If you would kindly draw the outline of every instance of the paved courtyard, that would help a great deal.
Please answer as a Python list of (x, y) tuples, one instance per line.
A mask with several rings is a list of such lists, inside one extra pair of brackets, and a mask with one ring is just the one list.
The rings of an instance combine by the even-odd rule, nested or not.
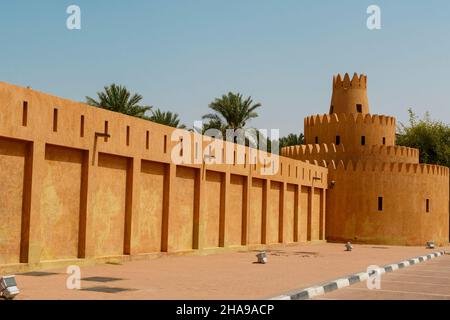
[[(343, 244), (308, 244), (306, 245), (282, 246), (268, 249), (268, 265), (256, 264), (255, 251), (232, 252), (206, 256), (167, 256), (151, 260), (127, 262), (119, 265), (105, 264), (81, 268), (82, 290), (70, 290), (66, 288), (67, 275), (65, 269), (47, 270), (42, 273), (36, 273), (17, 275), (17, 283), (22, 293), (16, 299), (200, 299), (260, 299), (272, 297), (294, 290), (318, 284), (347, 275), (363, 271), (370, 265), (385, 265), (432, 252), (422, 247), (406, 247), (367, 245), (354, 245), (353, 252), (345, 252)], [(417, 290), (436, 292), (447, 296), (450, 291), (450, 256), (445, 256), (420, 265), (397, 271), (383, 279), (383, 289), (395, 288), (396, 281), (407, 281), (411, 284), (402, 284), (403, 289), (416, 283), (421, 283)], [(363, 283), (343, 291), (329, 294), (325, 298), (353, 298), (344, 294), (359, 291), (364, 292)], [(370, 293), (375, 299), (378, 293)], [(414, 297), (406, 294), (405, 299)], [(435, 294), (429, 297), (442, 297)]]
[(365, 282), (341, 289), (316, 298), (316, 300), (327, 300), (331, 299), (342, 300), (450, 300), (450, 256), (446, 255), (417, 265), (386, 274), (381, 277), (381, 286), (379, 290), (369, 290)]

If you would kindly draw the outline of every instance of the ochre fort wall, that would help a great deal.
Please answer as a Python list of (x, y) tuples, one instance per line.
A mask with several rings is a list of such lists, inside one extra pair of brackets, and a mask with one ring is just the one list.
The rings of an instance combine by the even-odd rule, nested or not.
[[(212, 252), (232, 248), (245, 248), (273, 244), (324, 240), (327, 181), (328, 169), (280, 156), (280, 169), (272, 175), (261, 175), (261, 169), (267, 162), (250, 164), (251, 150), (245, 147), (245, 162), (241, 164), (174, 164), (171, 160), (171, 150), (178, 142), (170, 141), (174, 129), (164, 126), (4, 83), (0, 83), (0, 207), (0, 270), (22, 270), (61, 263), (92, 261), (180, 252)], [(210, 142), (200, 140), (191, 146), (192, 157), (196, 157), (199, 150), (206, 149)], [(109, 133), (109, 138), (97, 133)], [(198, 135), (188, 133), (194, 140)]]
[[(421, 164), (362, 162), (353, 163), (349, 161), (345, 166), (341, 160), (336, 167), (333, 161), (329, 166), (329, 179), (336, 183), (328, 190), (327, 205), (327, 241), (349, 241), (362, 243), (400, 245), (423, 245), (428, 241), (434, 241), (442, 246), (448, 244), (449, 234), (449, 169), (445, 167)], [(382, 209), (378, 207), (379, 198), (382, 198)]]
[[(0, 270), (16, 271), (65, 264), (80, 264), (115, 259), (126, 260), (176, 253), (208, 253), (238, 248), (261, 248), (268, 245), (313, 241), (349, 241), (375, 244), (424, 245), (428, 240), (444, 246), (449, 240), (449, 169), (445, 167), (419, 164), (419, 150), (395, 145), (396, 121), (394, 117), (371, 115), (366, 92), (367, 76), (334, 77), (330, 114), (305, 118), (305, 145), (283, 148), (280, 156), (263, 153), (261, 158), (255, 150), (228, 143), (211, 153), (211, 139), (182, 130), (182, 135), (172, 128), (0, 82), (0, 246)], [(211, 164), (206, 158), (231, 158), (230, 164)], [(187, 160), (181, 164), (172, 160), (173, 151)], [(273, 163), (280, 163), (277, 171)]]

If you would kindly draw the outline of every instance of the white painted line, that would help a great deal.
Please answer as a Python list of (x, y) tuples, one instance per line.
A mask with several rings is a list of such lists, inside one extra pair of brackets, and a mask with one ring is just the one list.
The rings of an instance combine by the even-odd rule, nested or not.
[[(450, 295), (440, 294), (425, 293), (421, 292), (404, 291), (388, 290), (383, 289), (380, 289), (376, 290), (370, 290), (370, 292), (388, 292), (397, 293), (412, 294), (430, 296), (449, 297), (450, 297)], [(350, 287), (347, 289), (352, 290), (359, 290), (368, 291), (368, 289), (366, 288)]]
[(437, 273), (450, 274), (450, 270), (437, 270), (435, 269), (429, 270), (421, 268), (414, 271), (419, 272), (432, 272)]
[(410, 284), (419, 285), (431, 286), (446, 287), (450, 287), (450, 284), (447, 285), (443, 284), (439, 284), (427, 282), (420, 282), (406, 281), (388, 280), (383, 280), (383, 283), (387, 283), (385, 282), (392, 283)]
[(407, 276), (412, 277), (429, 278), (437, 278), (446, 279), (450, 279), (450, 277), (446, 277), (430, 276), (422, 275), (413, 273), (409, 273), (414, 271), (411, 271), (407, 273), (395, 273), (395, 276)]

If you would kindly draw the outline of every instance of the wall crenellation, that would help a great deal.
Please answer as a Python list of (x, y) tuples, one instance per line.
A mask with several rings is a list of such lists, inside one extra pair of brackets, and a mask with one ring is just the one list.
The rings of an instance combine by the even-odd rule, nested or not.
[(337, 162), (331, 160), (328, 164), (328, 169), (343, 172), (358, 172), (362, 173), (367, 172), (380, 172), (396, 174), (425, 175), (432, 176), (449, 177), (449, 168), (437, 165), (429, 164), (394, 162), (393, 163), (370, 161), (362, 161), (352, 162), (351, 160), (346, 163), (342, 160)]
[[(319, 156), (325, 154), (333, 154), (344, 153), (346, 152), (344, 144), (336, 146), (335, 144), (309, 144), (307, 145), (302, 145), (285, 147), (281, 149), (281, 155), (283, 155), (301, 160), (301, 156), (315, 155)], [(418, 149), (401, 146), (371, 145), (373, 146), (360, 146), (357, 153), (374, 155), (378, 154), (390, 156), (402, 156), (414, 158), (419, 156), (419, 151)]]
[(370, 146), (357, 146), (350, 150), (346, 149), (344, 144), (337, 145), (333, 144), (313, 144), (293, 146), (282, 148), (280, 154), (284, 156), (303, 161), (308, 160), (322, 160), (329, 161), (334, 159), (345, 161), (359, 159), (364, 160), (377, 159), (381, 161), (392, 162), (396, 162), (419, 163), (419, 151), (418, 149), (401, 146), (374, 145)]
[(367, 76), (363, 75), (364, 74), (359, 75), (355, 72), (350, 80), (350, 76), (347, 72), (344, 76), (344, 79), (339, 73), (337, 76), (333, 76), (333, 88), (336, 89), (342, 88), (346, 89), (351, 88), (357, 88), (366, 89), (367, 87)]
[(304, 121), (305, 128), (311, 126), (326, 125), (338, 123), (339, 124), (348, 124), (351, 126), (358, 124), (369, 124), (391, 126), (397, 126), (396, 118), (392, 116), (372, 114), (356, 114), (334, 113), (332, 114), (328, 114), (314, 115), (306, 117)]

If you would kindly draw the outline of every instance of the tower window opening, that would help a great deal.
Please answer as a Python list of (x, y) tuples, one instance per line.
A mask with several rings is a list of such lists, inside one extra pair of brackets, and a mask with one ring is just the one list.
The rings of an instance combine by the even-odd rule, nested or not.
[(336, 136), (336, 145), (340, 145), (341, 141), (340, 136)]
[(429, 213), (430, 211), (430, 199), (426, 199), (426, 212)]
[(163, 145), (164, 153), (167, 153), (167, 135), (164, 135), (164, 141)]
[(28, 101), (23, 101), (23, 105), (22, 120), (22, 126), (26, 127), (27, 126), (28, 110)]
[(58, 126), (58, 109), (56, 108), (54, 108), (53, 117), (53, 132), (57, 132)]
[(366, 145), (366, 137), (365, 136), (361, 136), (361, 145), (364, 146)]
[(334, 107), (335, 106), (331, 105), (330, 110), (330, 114), (333, 114), (334, 112)]
[(378, 197), (378, 211), (383, 211), (383, 197)]
[(84, 137), (84, 127), (85, 119), (84, 115), (81, 115), (80, 122), (80, 137)]
[(127, 126), (126, 129), (126, 145), (129, 146), (130, 144), (130, 126)]
[(356, 107), (358, 113), (362, 113), (362, 104), (357, 104)]
[(386, 145), (386, 139), (387, 138), (383, 137), (382, 142), (383, 145)]
[(315, 144), (319, 144), (319, 137), (316, 136), (315, 139)]

